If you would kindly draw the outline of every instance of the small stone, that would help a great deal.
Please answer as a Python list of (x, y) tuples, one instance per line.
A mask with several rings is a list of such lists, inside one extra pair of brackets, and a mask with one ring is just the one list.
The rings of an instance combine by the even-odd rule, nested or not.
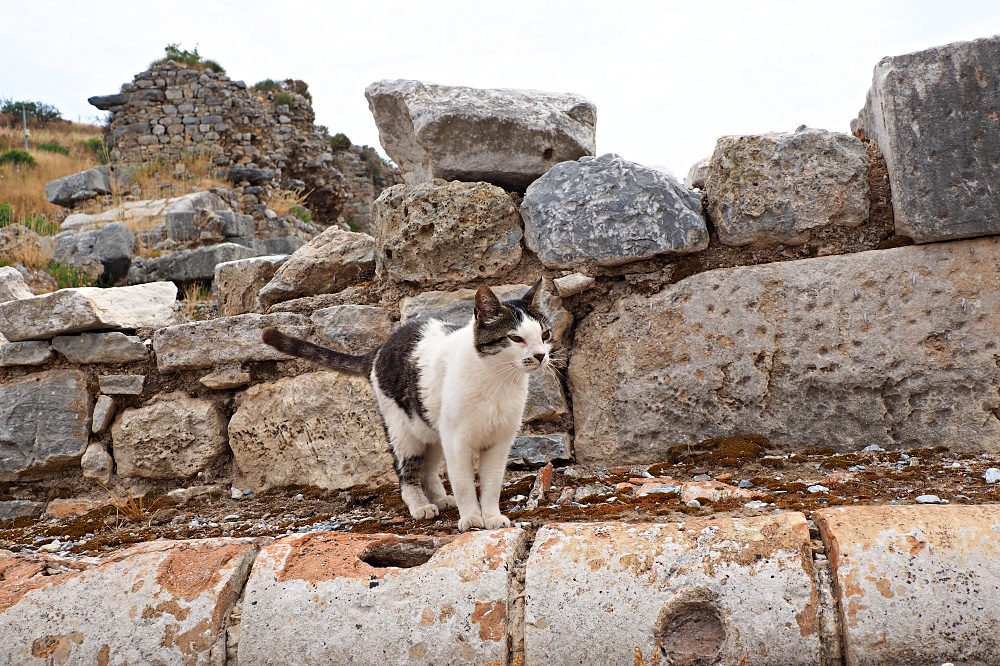
[(947, 503), (947, 500), (943, 500), (939, 497), (932, 494), (926, 495), (921, 495), (915, 498), (915, 501), (920, 504), (943, 504)]
[(880, 446), (876, 444), (872, 444), (863, 448), (861, 452), (864, 453), (880, 452), (884, 452), (886, 450)]
[(38, 548), (39, 552), (45, 552), (50, 553), (58, 551), (62, 546), (62, 542), (58, 540), (53, 541)]
[(300, 494), (295, 495), (293, 499), (296, 501), (302, 501), (304, 500), (304, 496), (302, 493), (298, 493)]
[(223, 519), (225, 521), (233, 521), (238, 520), (240, 516), (237, 514), (228, 514), (230, 515), (226, 515)]
[(1000, 469), (996, 468), (990, 468), (986, 470), (984, 478), (987, 484), (992, 484), (1000, 482)]
[(104, 395), (99, 395), (95, 405), (92, 417), (92, 432), (96, 434), (103, 433), (110, 425), (115, 414), (116, 409), (116, 405), (114, 401), (111, 397)]
[(581, 293), (593, 287), (596, 282), (595, 278), (579, 273), (574, 273), (562, 277), (554, 279), (553, 282), (560, 297), (567, 297)]
[(145, 375), (102, 375), (98, 378), (100, 390), (103, 394), (117, 395), (141, 395), (145, 380)]
[(573, 468), (565, 468), (562, 472), (564, 476), (566, 476), (574, 478), (579, 477), (579, 473)]
[(759, 509), (767, 507), (768, 503), (763, 501), (757, 500), (753, 500), (748, 502), (743, 505), (746, 508), (755, 509)]
[(568, 487), (563, 489), (557, 501), (557, 505), (563, 505), (569, 502), (573, 499), (575, 493), (575, 489), (571, 487)]
[(82, 457), (81, 462), (82, 473), (85, 478), (107, 485), (111, 479), (114, 463), (112, 458), (102, 443), (98, 442), (91, 442)]
[(808, 492), (813, 494), (820, 493), (824, 493), (829, 492), (829, 488), (822, 485), (816, 484), (817, 485), (812, 485), (807, 488)]
[(214, 390), (223, 390), (241, 387), (250, 384), (251, 380), (249, 372), (232, 369), (221, 369), (200, 378), (199, 382), (205, 386)]
[(235, 500), (241, 499), (244, 495), (243, 490), (239, 489), (235, 487), (231, 487), (231, 498)]
[(713, 480), (711, 476), (707, 474), (698, 474), (693, 477), (693, 481), (700, 482)]
[(693, 508), (701, 508), (701, 503), (697, 500), (691, 500), (686, 503), (687, 508), (688, 507)]
[(752, 488), (754, 484), (751, 481), (743, 479), (745, 480), (738, 481), (740, 482), (737, 484), (739, 488), (748, 489), (748, 488)]

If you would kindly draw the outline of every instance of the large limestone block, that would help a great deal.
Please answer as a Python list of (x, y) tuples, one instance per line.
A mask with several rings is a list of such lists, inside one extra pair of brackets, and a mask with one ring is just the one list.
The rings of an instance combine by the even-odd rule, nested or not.
[(136, 246), (135, 234), (123, 222), (113, 222), (101, 228), (85, 231), (65, 231), (55, 236), (55, 249), (54, 260), (60, 263), (78, 268), (93, 281), (100, 281), (105, 284), (113, 284), (128, 273)]
[(79, 202), (95, 198), (100, 195), (111, 194), (111, 186), (108, 167), (97, 167), (57, 179), (46, 184), (45, 189), (47, 200), (51, 203), (69, 208)]
[(852, 129), (876, 141), (885, 158), (891, 190), (896, 232), (920, 243), (999, 233), (1000, 225), (1000, 143), (996, 139), (1000, 126), (1000, 35), (968, 42), (959, 42), (906, 55), (883, 58), (874, 69), (873, 82), (860, 116), (852, 124)]
[(377, 665), (388, 664), (468, 664), (509, 663), (508, 642), (518, 600), (513, 589), (515, 564), (526, 549), (526, 534), (518, 529), (473, 532), (442, 538), (316, 533), (286, 537), (262, 549), (252, 571), (245, 590), (238, 654), (239, 664), (287, 665), (291, 654), (297, 663)]
[(240, 244), (227, 242), (193, 249), (174, 252), (156, 257), (148, 258), (138, 257), (133, 260), (125, 280), (130, 284), (140, 284), (152, 281), (172, 281), (181, 283), (200, 282), (207, 284), (214, 279), (216, 267), (220, 264), (253, 257), (256, 253), (253, 249)]
[(386, 189), (373, 204), (373, 226), (375, 238), (375, 256), (378, 275), (398, 281), (413, 282), (429, 286), (466, 283), (470, 280), (498, 275), (516, 266), (520, 261), (522, 232), (518, 209), (510, 195), (498, 187), (481, 182), (473, 183), (435, 181), (415, 185), (399, 185)]
[(857, 227), (868, 220), (867, 154), (863, 143), (853, 136), (816, 129), (806, 129), (791, 133), (770, 133), (758, 135), (721, 137), (710, 160), (705, 185), (709, 215), (723, 244), (733, 246), (769, 243), (799, 245), (808, 241), (814, 233), (825, 230)]
[(53, 339), (52, 348), (60, 353), (69, 361), (76, 364), (103, 363), (116, 364), (144, 360), (148, 352), (146, 345), (136, 336), (129, 336), (119, 332), (109, 332), (107, 333), (87, 333), (71, 336), (58, 336)]
[(259, 298), (259, 292), (271, 280), (278, 269), (287, 259), (289, 255), (271, 255), (220, 263), (216, 265), (212, 288), (217, 301), (220, 315), (227, 317), (256, 312), (260, 313), (264, 311)]
[(356, 283), (370, 279), (374, 275), (375, 263), (375, 240), (367, 234), (344, 231), (336, 227), (330, 227), (297, 250), (278, 268), (273, 277), (259, 292), (260, 303), (266, 308), (279, 302), (312, 295), (337, 292)]
[(342, 489), (357, 485), (376, 485), (394, 480), (393, 463), (375, 399), (366, 379), (332, 372), (314, 372), (250, 387), (238, 398), (238, 406), (229, 423), (229, 441), (235, 464), (235, 482), (238, 486), (258, 490), (291, 485), (311, 485), (326, 489)]
[(20, 299), (30, 298), (34, 297), (34, 293), (29, 289), (23, 277), (19, 271), (11, 266), (0, 266), (0, 303)]
[(1000, 451), (1000, 369), (996, 362), (1000, 311), (1000, 239), (980, 239), (713, 271), (698, 274), (669, 287), (651, 298), (631, 297), (619, 301), (610, 313), (589, 316), (577, 329), (569, 376), (576, 427), (575, 450), (579, 460), (589, 462), (656, 462), (668, 446), (737, 433), (759, 433), (784, 446), (826, 445), (852, 451), (871, 444), (897, 448), (946, 446), (958, 451)]
[(290, 313), (279, 313), (271, 315), (249, 314), (232, 317), (223, 317), (162, 328), (154, 332), (152, 343), (159, 371), (163, 372), (237, 365), (253, 361), (282, 360), (289, 357), (262, 342), (261, 331), (267, 327), (277, 327), (286, 333), (298, 337), (308, 337), (310, 327), (307, 319), (301, 315)]
[(876, 507), (840, 507), (817, 511), (812, 515), (821, 529), (836, 583), (846, 663), (860, 665), (933, 663), (992, 664), (1000, 653), (1000, 595), (1000, 519), (994, 506), (884, 506)]
[(745, 519), (695, 520), (679, 524), (554, 524), (539, 529), (526, 566), (524, 641), (529, 664), (631, 664), (637, 647), (647, 656), (662, 651), (668, 663), (699, 664), (820, 664), (820, 617), (808, 527), (802, 513), (789, 513)]
[[(76, 664), (192, 664), (204, 665), (225, 663), (227, 621), (257, 551), (249, 539), (204, 539), (188, 541), (157, 541), (139, 545), (94, 564), (81, 562), (69, 564), (66, 559), (51, 562), (37, 555), (0, 558), (0, 653), (0, 663), (21, 665)], [(47, 575), (47, 566), (68, 566), (69, 572)]]
[(310, 320), (318, 337), (322, 339), (323, 345), (341, 352), (353, 354), (362, 354), (373, 350), (384, 342), (395, 326), (390, 317), (388, 310), (382, 307), (358, 305), (344, 305), (318, 309), (310, 316)]
[(148, 284), (103, 289), (94, 287), (63, 289), (46, 295), (0, 303), (0, 333), (12, 341), (51, 339), (58, 335), (110, 329), (129, 330), (144, 327), (158, 327), (170, 324), (173, 318), (173, 310), (177, 289), (172, 282), (157, 282)]
[(60, 226), (64, 230), (82, 230), (97, 229), (116, 221), (121, 221), (131, 228), (136, 229), (148, 228), (162, 224), (165, 215), (173, 213), (190, 213), (198, 210), (225, 211), (230, 209), (222, 198), (211, 192), (196, 192), (177, 197), (155, 200), (130, 201), (97, 214), (76, 213), (67, 216)]
[(12, 481), (52, 469), (78, 464), (87, 446), (89, 434), (91, 397), (87, 389), (87, 377), (77, 370), (50, 370), (3, 382), (0, 386), (0, 481)]
[(701, 212), (701, 195), (685, 188), (673, 178), (660, 171), (631, 162), (610, 153), (597, 158), (584, 157), (577, 161), (560, 163), (528, 187), (521, 208), (525, 229), (525, 241), (546, 267), (562, 269), (620, 265), (665, 254), (684, 254), (706, 249), (710, 238)]
[(114, 456), (119, 476), (161, 479), (188, 478), (207, 468), (227, 450), (226, 417), (212, 401), (189, 397), (181, 391), (159, 396), (142, 407), (124, 409), (112, 427)]
[(438, 85), (406, 80), (382, 80), (369, 85), (365, 93), (379, 130), (381, 144), (401, 170), (405, 182), (412, 185), (438, 178), (449, 180), (486, 181), (510, 190), (521, 191), (556, 163), (595, 154), (596, 107), (580, 95), (551, 93), (527, 90), (485, 89)]

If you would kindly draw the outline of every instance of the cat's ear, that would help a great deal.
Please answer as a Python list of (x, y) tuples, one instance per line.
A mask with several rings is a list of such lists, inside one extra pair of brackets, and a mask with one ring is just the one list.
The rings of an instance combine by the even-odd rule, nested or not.
[(536, 308), (540, 305), (538, 303), (540, 292), (540, 288), (543, 282), (543, 278), (539, 277), (532, 287), (519, 299), (524, 303)]
[(474, 313), (476, 321), (480, 323), (485, 324), (495, 320), (501, 315), (503, 306), (500, 301), (490, 288), (486, 286), (482, 286), (476, 292)]

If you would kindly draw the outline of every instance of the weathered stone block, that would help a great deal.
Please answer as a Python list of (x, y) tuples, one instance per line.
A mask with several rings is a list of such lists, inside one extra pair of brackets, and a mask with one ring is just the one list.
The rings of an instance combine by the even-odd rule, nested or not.
[(222, 263), (251, 258), (256, 252), (251, 248), (235, 243), (221, 243), (213, 245), (175, 252), (153, 258), (138, 257), (133, 260), (126, 279), (129, 284), (141, 284), (151, 281), (198, 282), (208, 283), (214, 278), (216, 266)]
[(758, 135), (721, 137), (710, 160), (705, 185), (709, 215), (723, 244), (733, 246), (768, 243), (798, 245), (805, 243), (816, 233), (828, 229), (857, 227), (868, 220), (867, 153), (861, 141), (852, 136), (815, 129), (806, 129), (791, 133), (771, 133)]
[(1000, 201), (995, 193), (1000, 191), (1000, 143), (995, 139), (1000, 128), (1000, 35), (968, 42), (959, 42), (906, 55), (883, 58), (876, 67), (866, 103), (851, 129), (875, 140), (885, 158), (891, 189), (896, 232), (920, 243), (1000, 233)]
[(381, 144), (403, 173), (404, 182), (412, 185), (436, 179), (489, 182), (511, 190), (521, 191), (555, 164), (595, 153), (596, 107), (579, 95), (503, 89), (482, 89), (437, 85), (405, 80), (382, 80), (369, 85), (365, 93), (379, 130)]
[(98, 378), (100, 390), (104, 393), (112, 395), (141, 395), (145, 381), (145, 375), (102, 375)]
[(179, 370), (209, 368), (215, 366), (230, 366), (252, 361), (281, 360), (290, 358), (262, 342), (260, 337), (262, 329), (272, 326), (297, 337), (308, 337), (310, 327), (305, 316), (289, 313), (280, 313), (271, 315), (250, 314), (200, 321), (158, 329), (153, 336), (153, 348), (156, 355), (157, 367), (160, 372), (175, 372)]
[(87, 389), (86, 375), (76, 370), (51, 370), (29, 375), (0, 384), (0, 481), (15, 481), (26, 476), (78, 464), (88, 443), (91, 397)]
[(373, 205), (373, 226), (375, 238), (375, 258), (379, 275), (398, 281), (420, 283), (427, 286), (464, 284), (470, 280), (498, 275), (516, 266), (520, 262), (522, 233), (518, 211), (511, 196), (498, 187), (483, 183), (465, 183), (437, 181), (412, 186), (400, 185), (385, 189)]
[(113, 398), (106, 395), (99, 395), (94, 407), (92, 419), (92, 433), (99, 434), (105, 432), (110, 425), (116, 412), (116, 404)]
[(568, 372), (575, 420), (575, 452), (580, 462), (650, 463), (661, 461), (668, 446), (738, 433), (758, 433), (785, 447), (820, 443), (841, 450), (857, 450), (869, 444), (902, 448), (946, 446), (956, 451), (1000, 451), (1000, 369), (996, 362), (996, 331), (1000, 329), (1000, 239), (982, 239), (703, 272), (668, 287), (650, 299), (638, 296), (622, 299), (610, 313), (592, 315), (578, 326)]
[(508, 459), (510, 464), (525, 466), (540, 466), (548, 463), (572, 460), (572, 452), (570, 446), (570, 437), (566, 432), (541, 435), (524, 435), (516, 438)]
[(638, 648), (646, 655), (661, 653), (672, 664), (746, 663), (784, 665), (821, 663), (818, 609), (808, 526), (802, 514), (788, 513), (751, 519), (694, 520), (680, 524), (556, 524), (540, 528), (526, 565), (524, 642), (532, 663), (631, 664)]
[(74, 336), (57, 336), (52, 341), (52, 347), (72, 363), (108, 363), (113, 364), (144, 360), (147, 354), (147, 348), (139, 337), (126, 335), (120, 332), (110, 332), (108, 333), (86, 333)]
[(234, 482), (239, 486), (258, 490), (295, 484), (315, 486), (328, 489), (341, 489), (361, 484), (376, 485), (394, 480), (393, 465), (377, 405), (366, 379), (329, 372), (314, 372), (251, 387), (239, 396), (237, 409), (229, 422), (229, 443), (233, 452), (236, 470)]
[(19, 271), (11, 266), (2, 266), (0, 269), (0, 303), (20, 299), (31, 298), (35, 296), (32, 291), (28, 288), (24, 278)]
[(157, 327), (171, 324), (177, 288), (172, 282), (158, 282), (127, 287), (107, 288), (86, 287), (60, 290), (46, 295), (0, 303), (0, 332), (11, 341), (32, 340), (48, 340), (60, 335), (107, 329), (129, 330), (144, 327)]
[(260, 302), (258, 294), (263, 287), (268, 284), (280, 266), (288, 259), (288, 255), (270, 255), (216, 264), (212, 288), (217, 300), (220, 315), (227, 317), (256, 312), (261, 313), (265, 310)]
[(159, 396), (142, 407), (123, 410), (111, 429), (115, 460), (119, 476), (161, 479), (192, 477), (210, 465), (227, 450), (226, 418), (212, 402), (204, 399), (191, 398), (181, 391)]
[(100, 195), (111, 194), (111, 184), (107, 167), (98, 167), (57, 179), (46, 184), (45, 188), (46, 196), (49, 202), (61, 206), (70, 207), (81, 201), (95, 198)]
[(550, 268), (574, 268), (595, 266), (615, 266), (664, 254), (684, 254), (706, 249), (709, 237), (705, 221), (701, 214), (701, 196), (685, 188), (673, 178), (659, 171), (625, 160), (613, 153), (596, 158), (583, 157), (579, 161), (559, 163), (528, 188), (521, 206), (527, 246), (537, 253), (543, 264)]
[(205, 539), (188, 541), (157, 541), (138, 545), (94, 564), (79, 562), (68, 564), (70, 572), (46, 576), (50, 562), (40, 555), (22, 555), (0, 559), (0, 577), (4, 582), (4, 594), (0, 603), (0, 632), (4, 637), (2, 656), (6, 664), (91, 664), (114, 663), (147, 664), (205, 664), (225, 662), (227, 621), (257, 550), (250, 539)]
[(366, 234), (344, 231), (336, 227), (330, 227), (290, 255), (286, 261), (278, 268), (273, 277), (259, 292), (260, 303), (266, 308), (278, 302), (311, 295), (337, 292), (353, 284), (370, 279), (375, 274), (375, 240)]
[(126, 275), (130, 267), (133, 253), (136, 247), (136, 238), (132, 231), (121, 222), (113, 222), (98, 229), (83, 231), (64, 231), (55, 237), (56, 248), (54, 257), (57, 262), (79, 268), (93, 281), (100, 281), (105, 284), (113, 284)]
[(52, 346), (47, 341), (23, 341), (19, 342), (0, 343), (0, 367), (23, 366), (32, 366), (45, 364), (55, 356)]
[(354, 354), (366, 353), (382, 344), (395, 327), (386, 308), (358, 305), (343, 305), (330, 307), (317, 310), (310, 317), (314, 330), (323, 340), (324, 345), (339, 351)]
[(1000, 521), (993, 506), (875, 506), (822, 509), (812, 514), (823, 535), (839, 595), (840, 624), (847, 663), (859, 665), (960, 662), (990, 664), (1000, 652), (1000, 635), (992, 629), (1000, 623), (1000, 600), (995, 591), (1000, 588)]
[(286, 665), (290, 653), (305, 663), (350, 664), (449, 664), (506, 662), (508, 635), (515, 621), (512, 616), (513, 572), (519, 555), (527, 548), (525, 532), (514, 529), (470, 533), (442, 538), (316, 533), (286, 537), (262, 549), (249, 578), (245, 592), (238, 653), (240, 663)]

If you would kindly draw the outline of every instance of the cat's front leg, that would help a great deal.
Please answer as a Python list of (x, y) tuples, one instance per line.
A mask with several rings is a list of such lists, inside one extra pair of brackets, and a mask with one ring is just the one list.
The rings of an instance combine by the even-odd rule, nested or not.
[(484, 528), (484, 523), (478, 498), (476, 492), (475, 475), (472, 452), (461, 437), (448, 438), (443, 436), (442, 442), (449, 479), (459, 511), (460, 516), (458, 528), (461, 533), (474, 528)]
[(444, 456), (440, 442), (429, 444), (425, 452), (422, 474), (422, 485), (425, 493), (430, 501), (441, 511), (458, 506), (454, 496), (447, 494), (441, 479), (441, 464)]
[(479, 473), (480, 483), (480, 500), (483, 513), (484, 527), (488, 529), (497, 529), (511, 526), (509, 518), (501, 514), (499, 507), (499, 500), (506, 468), (507, 460), (512, 443), (496, 444), (492, 447), (481, 452)]

